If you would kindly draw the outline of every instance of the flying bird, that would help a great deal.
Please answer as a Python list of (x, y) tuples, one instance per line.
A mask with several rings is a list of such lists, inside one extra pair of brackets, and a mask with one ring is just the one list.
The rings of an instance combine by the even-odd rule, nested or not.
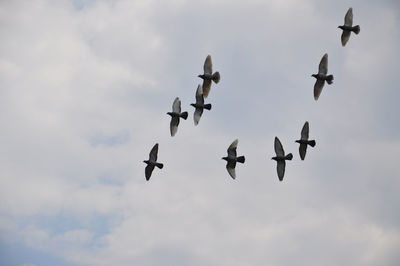
[(319, 66), (318, 74), (312, 74), (312, 77), (314, 77), (317, 79), (315, 84), (314, 87), (314, 99), (317, 101), (322, 91), (325, 81), (329, 84), (332, 84), (334, 79), (333, 75), (327, 75), (328, 69), (328, 54), (324, 54), (324, 55), (321, 60)]
[(301, 134), (301, 138), (302, 139), (294, 141), (300, 144), (299, 149), (299, 153), (302, 161), (303, 159), (304, 161), (306, 155), (307, 147), (309, 144), (313, 148), (316, 144), (315, 140), (308, 140), (309, 138), (309, 125), (308, 121), (306, 121), (302, 129)]
[(277, 137), (275, 137), (274, 146), (276, 156), (271, 158), (273, 160), (277, 161), (277, 172), (279, 180), (282, 181), (284, 176), (286, 163), (285, 160), (292, 160), (293, 156), (291, 153), (290, 153), (285, 156), (285, 154), (284, 150), (280, 141)]
[(232, 142), (232, 144), (228, 147), (227, 151), (228, 155), (227, 157), (223, 157), (222, 159), (227, 161), (227, 163), (226, 167), (228, 172), (230, 176), (234, 179), (236, 178), (235, 168), (236, 166), (236, 162), (243, 163), (245, 162), (245, 158), (246, 157), (242, 156), (237, 157), (237, 153), (236, 151), (238, 143), (238, 139)]
[(174, 136), (176, 133), (178, 129), (179, 121), (180, 123), (180, 118), (182, 118), (185, 120), (186, 120), (188, 116), (188, 112), (181, 112), (181, 102), (179, 99), (179, 97), (177, 97), (174, 101), (172, 107), (172, 112), (168, 112), (167, 114), (171, 116), (170, 128), (171, 136)]
[(151, 150), (149, 154), (149, 160), (144, 160), (143, 162), (147, 164), (146, 168), (145, 169), (145, 177), (148, 182), (155, 167), (155, 166), (161, 169), (163, 168), (163, 164), (157, 162), (158, 147), (158, 143), (156, 143)]
[(218, 71), (214, 73), (212, 73), (212, 62), (211, 57), (212, 56), (208, 55), (204, 63), (204, 74), (197, 76), (203, 79), (203, 84), (202, 86), (203, 90), (203, 94), (205, 98), (207, 98), (210, 90), (212, 81), (213, 81), (217, 84), (218, 83), (220, 79), (220, 75)]
[(357, 35), (358, 35), (360, 31), (360, 27), (359, 25), (353, 26), (353, 15), (352, 8), (350, 7), (347, 12), (344, 19), (344, 24), (343, 26), (339, 26), (337, 27), (343, 30), (341, 37), (341, 42), (343, 47), (345, 46), (349, 39), (351, 34), (351, 32), (353, 32)]
[(198, 124), (201, 117), (204, 109), (211, 110), (212, 105), (210, 104), (204, 104), (203, 90), (201, 85), (198, 85), (195, 96), (196, 100), (196, 103), (189, 104), (195, 108), (194, 117), (194, 124), (196, 125)]

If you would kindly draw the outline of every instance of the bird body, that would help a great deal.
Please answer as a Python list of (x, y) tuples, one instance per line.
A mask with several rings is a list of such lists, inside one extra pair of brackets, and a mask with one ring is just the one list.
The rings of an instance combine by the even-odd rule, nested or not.
[(317, 74), (312, 74), (312, 77), (316, 78), (316, 81), (314, 87), (314, 99), (317, 101), (321, 93), (325, 83), (325, 80), (328, 84), (332, 84), (334, 79), (333, 75), (327, 75), (328, 69), (328, 54), (324, 54), (320, 62), (318, 72)]
[(227, 161), (227, 163), (226, 167), (228, 172), (230, 176), (234, 179), (236, 178), (236, 174), (235, 170), (236, 164), (237, 162), (242, 163), (246, 162), (245, 161), (245, 157), (243, 156), (237, 156), (237, 152), (236, 151), (238, 143), (238, 139), (232, 142), (232, 143), (228, 148), (227, 150), (228, 156), (222, 158), (222, 159)]
[(205, 60), (203, 68), (204, 72), (205, 73), (197, 76), (203, 79), (203, 86), (202, 84), (203, 94), (205, 98), (207, 98), (210, 90), (212, 81), (213, 81), (217, 84), (218, 83), (220, 79), (220, 75), (218, 71), (214, 73), (212, 71), (212, 62), (211, 57), (212, 56), (208, 55)]
[(196, 103), (190, 105), (194, 107), (195, 107), (194, 118), (194, 124), (196, 125), (198, 124), (201, 117), (204, 109), (211, 110), (211, 104), (204, 104), (204, 100), (202, 86), (200, 85), (198, 85), (198, 89), (197, 87), (195, 98), (196, 96)]
[(341, 37), (341, 42), (343, 47), (346, 45), (350, 37), (351, 33), (352, 32), (353, 32), (357, 35), (358, 35), (360, 31), (360, 27), (359, 25), (353, 26), (353, 17), (352, 8), (349, 8), (345, 16), (344, 21), (344, 25), (337, 27), (343, 30)]
[(180, 120), (180, 118), (184, 118), (182, 119), (186, 120), (188, 116), (188, 113), (186, 112), (181, 112), (181, 102), (178, 97), (177, 96), (173, 103), (172, 108), (172, 112), (167, 112), (167, 114), (171, 116), (170, 129), (171, 136), (175, 136), (175, 135), (177, 131)]
[(304, 160), (306, 154), (307, 148), (308, 145), (312, 147), (314, 147), (316, 144), (315, 140), (308, 140), (309, 138), (309, 125), (308, 121), (306, 121), (302, 129), (301, 134), (301, 138), (302, 139), (294, 141), (300, 144), (299, 149), (299, 153), (302, 161), (303, 160)]
[(146, 180), (148, 181), (150, 178), (153, 171), (155, 167), (159, 167), (157, 168), (161, 169), (163, 168), (163, 164), (157, 162), (158, 148), (158, 143), (156, 143), (153, 147), (149, 154), (149, 160), (144, 160), (143, 162), (147, 164), (145, 171)]
[(286, 155), (283, 149), (283, 147), (280, 141), (277, 137), (275, 137), (274, 146), (276, 156), (272, 157), (271, 159), (276, 161), (277, 163), (277, 172), (279, 180), (282, 181), (284, 176), (286, 163), (285, 161), (288, 160), (292, 160), (293, 156), (291, 153), (290, 153)]

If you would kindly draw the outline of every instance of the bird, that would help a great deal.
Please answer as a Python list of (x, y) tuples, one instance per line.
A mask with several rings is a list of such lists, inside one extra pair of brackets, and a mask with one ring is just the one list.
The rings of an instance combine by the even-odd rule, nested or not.
[(293, 156), (292, 153), (290, 153), (285, 156), (285, 153), (281, 143), (277, 136), (276, 138), (275, 136), (274, 147), (276, 155), (277, 156), (270, 158), (273, 160), (277, 161), (277, 172), (279, 180), (282, 181), (284, 176), (286, 163), (285, 160), (292, 160)]
[(344, 18), (344, 25), (337, 27), (343, 30), (341, 37), (341, 42), (343, 47), (345, 46), (349, 39), (351, 34), (351, 32), (353, 32), (357, 35), (358, 35), (360, 31), (360, 27), (359, 25), (353, 26), (353, 15), (352, 8), (350, 7), (347, 12)]
[(211, 110), (212, 105), (210, 104), (204, 104), (204, 99), (202, 86), (200, 85), (199, 84), (195, 94), (196, 102), (196, 103), (189, 104), (195, 108), (194, 117), (194, 124), (197, 125), (199, 125), (198, 124), (203, 112), (203, 109)]
[(227, 157), (223, 157), (222, 159), (227, 161), (227, 163), (226, 167), (229, 174), (234, 180), (236, 177), (235, 169), (236, 165), (237, 162), (242, 163), (246, 162), (245, 161), (245, 157), (243, 156), (241, 156), (237, 157), (237, 153), (236, 151), (238, 143), (238, 139), (235, 139), (228, 148), (227, 151), (228, 155)]
[(308, 121), (306, 121), (303, 127), (301, 132), (301, 136), (300, 140), (298, 140), (294, 141), (300, 144), (299, 149), (299, 153), (302, 161), (303, 159), (304, 161), (306, 155), (307, 147), (309, 144), (312, 148), (313, 147), (316, 145), (316, 141), (314, 140), (308, 140), (309, 138), (309, 125)]
[(161, 169), (163, 168), (163, 164), (157, 162), (158, 147), (158, 143), (156, 143), (151, 150), (149, 154), (149, 160), (144, 160), (143, 162), (147, 164), (146, 168), (145, 169), (145, 173), (146, 181), (149, 181), (150, 178), (155, 166)]
[(316, 82), (314, 86), (314, 99), (317, 101), (322, 91), (325, 81), (329, 84), (332, 84), (334, 79), (333, 75), (327, 75), (328, 69), (328, 55), (329, 54), (325, 53), (320, 62), (319, 67), (318, 74), (312, 74), (312, 77), (317, 78)]
[(207, 98), (209, 94), (211, 86), (212, 81), (213, 81), (217, 84), (220, 80), (220, 74), (218, 71), (214, 73), (212, 73), (212, 62), (211, 57), (212, 56), (208, 55), (205, 60), (203, 70), (204, 68), (204, 74), (199, 75), (197, 76), (203, 79), (203, 84), (202, 86), (203, 90), (203, 94), (205, 98)]
[(176, 133), (178, 129), (179, 121), (180, 123), (180, 118), (182, 118), (185, 120), (186, 120), (188, 116), (188, 112), (181, 112), (181, 102), (179, 98), (180, 97), (176, 97), (173, 103), (172, 108), (172, 112), (168, 112), (167, 114), (171, 116), (170, 129), (171, 136), (175, 136)]

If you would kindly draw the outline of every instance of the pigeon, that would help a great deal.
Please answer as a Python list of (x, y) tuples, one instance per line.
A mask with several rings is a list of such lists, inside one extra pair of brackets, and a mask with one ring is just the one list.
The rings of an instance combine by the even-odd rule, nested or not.
[(232, 144), (228, 147), (227, 151), (228, 155), (227, 157), (223, 157), (222, 159), (227, 161), (227, 165), (226, 166), (228, 172), (230, 176), (234, 179), (236, 178), (235, 168), (236, 166), (236, 162), (244, 163), (245, 162), (245, 158), (246, 157), (242, 156), (237, 157), (237, 153), (236, 151), (238, 143), (238, 139), (232, 142)]
[(210, 104), (204, 104), (203, 90), (201, 85), (198, 85), (198, 89), (197, 87), (195, 98), (196, 96), (196, 103), (189, 104), (194, 107), (195, 107), (194, 118), (194, 124), (197, 125), (199, 125), (198, 124), (203, 112), (203, 109), (211, 110), (212, 105)]
[(168, 112), (167, 114), (171, 116), (170, 128), (171, 136), (173, 136), (176, 134), (180, 120), (180, 118), (184, 118), (182, 119), (186, 120), (188, 116), (188, 112), (182, 112), (181, 114), (181, 102), (179, 99), (179, 97), (177, 97), (174, 101), (172, 107), (172, 112)]
[(204, 74), (197, 76), (203, 79), (203, 84), (202, 86), (203, 90), (203, 94), (205, 98), (207, 98), (210, 91), (212, 81), (213, 81), (217, 84), (218, 83), (220, 79), (220, 75), (219, 72), (212, 73), (212, 64), (211, 57), (212, 56), (208, 55), (205, 61), (204, 66)]
[(327, 75), (328, 69), (328, 54), (325, 54), (322, 58), (320, 62), (319, 67), (318, 74), (312, 74), (312, 77), (314, 77), (317, 79), (315, 84), (314, 87), (314, 99), (317, 101), (322, 91), (325, 81), (329, 84), (332, 84), (334, 79), (333, 75)]
[(303, 160), (305, 159), (305, 157), (307, 149), (307, 145), (309, 145), (313, 148), (316, 144), (315, 140), (308, 140), (309, 138), (309, 125), (308, 121), (306, 121), (302, 129), (301, 134), (301, 138), (302, 139), (294, 141), (300, 144), (299, 149), (299, 153), (302, 161)]
[(292, 160), (293, 156), (291, 153), (290, 153), (285, 156), (285, 153), (283, 149), (282, 145), (280, 141), (276, 136), (275, 138), (274, 145), (276, 156), (271, 158), (273, 160), (277, 161), (277, 172), (279, 180), (282, 181), (284, 176), (285, 170), (285, 164), (286, 166), (285, 160)]
[(143, 162), (147, 164), (146, 168), (145, 169), (145, 176), (147, 181), (149, 181), (150, 178), (155, 166), (161, 169), (163, 168), (163, 164), (157, 162), (158, 147), (158, 143), (156, 143), (151, 150), (149, 154), (149, 160), (144, 160)]
[(341, 37), (341, 42), (343, 47), (345, 46), (349, 39), (351, 34), (351, 32), (353, 32), (357, 35), (358, 35), (360, 31), (360, 27), (359, 25), (353, 26), (353, 17), (352, 8), (350, 7), (347, 12), (344, 19), (344, 24), (343, 26), (339, 26), (337, 27), (343, 30)]

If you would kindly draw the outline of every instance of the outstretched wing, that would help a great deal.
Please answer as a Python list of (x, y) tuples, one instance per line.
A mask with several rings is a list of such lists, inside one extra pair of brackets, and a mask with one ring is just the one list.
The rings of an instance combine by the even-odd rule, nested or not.
[(179, 98), (180, 97), (176, 97), (173, 103), (172, 107), (172, 111), (175, 113), (181, 113), (181, 102)]
[(307, 148), (307, 144), (302, 144), (304, 143), (300, 144), (299, 149), (299, 153), (302, 161), (303, 160), (304, 160), (306, 153)]
[(145, 176), (147, 181), (150, 179), (152, 172), (153, 171), (155, 166), (154, 165), (150, 165), (150, 164), (146, 166), (145, 171)]
[(329, 54), (325, 53), (320, 62), (319, 67), (319, 72), (317, 73), (322, 74), (326, 75), (328, 71), (328, 55)]
[(277, 156), (281, 156), (283, 157), (285, 153), (284, 152), (283, 146), (282, 145), (280, 141), (277, 137), (275, 137), (274, 146), (275, 152)]
[(285, 164), (286, 166), (285, 160), (282, 160), (277, 162), (277, 172), (279, 180), (282, 181), (284, 176), (285, 170)]
[(352, 26), (353, 22), (353, 17), (352, 8), (350, 7), (347, 12), (344, 19), (344, 25), (348, 26)]
[(226, 168), (230, 176), (234, 179), (236, 178), (236, 174), (235, 170), (236, 162), (234, 161), (229, 161), (226, 166)]
[(203, 112), (203, 108), (196, 108), (194, 114), (194, 124), (197, 125), (198, 125), (198, 124)]
[(203, 69), (204, 69), (204, 74), (212, 74), (212, 62), (211, 57), (212, 56), (208, 55), (205, 61)]
[(176, 116), (172, 117), (170, 124), (170, 128), (171, 136), (175, 136), (176, 133), (178, 129), (179, 121), (179, 117), (174, 117)]
[(204, 78), (202, 87), (203, 93), (203, 95), (205, 98), (208, 97), (211, 87), (211, 85), (212, 81), (210, 80), (205, 79)]
[(301, 134), (301, 139), (304, 140), (308, 140), (309, 136), (309, 125), (308, 121), (306, 121), (302, 129)]
[(149, 156), (149, 160), (155, 162), (157, 161), (158, 147), (158, 143), (156, 143), (153, 147), (151, 151), (150, 152)]
[(314, 99), (317, 100), (318, 100), (319, 97), (322, 91), (325, 81), (320, 79), (317, 79), (314, 86)]
[(345, 46), (348, 41), (350, 37), (351, 32), (348, 30), (343, 30), (341, 37), (341, 42), (342, 46)]
[(228, 148), (227, 151), (229, 157), (236, 157), (237, 153), (236, 151), (238, 143), (238, 139), (234, 140)]
[(197, 87), (195, 98), (196, 96), (196, 103), (199, 104), (204, 104), (203, 89), (201, 85), (198, 85), (198, 89)]

